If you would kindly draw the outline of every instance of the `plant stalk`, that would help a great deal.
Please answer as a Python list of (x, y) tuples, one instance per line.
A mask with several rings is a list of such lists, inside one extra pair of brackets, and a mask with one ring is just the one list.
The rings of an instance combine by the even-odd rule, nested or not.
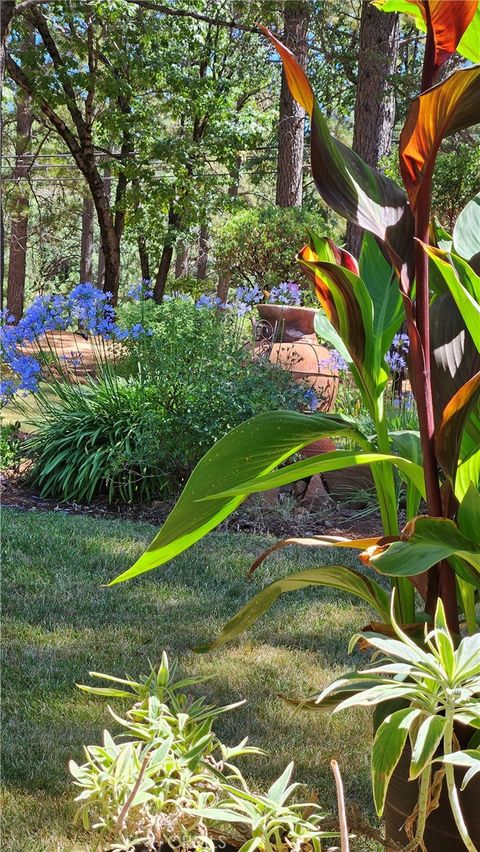
[[(434, 517), (442, 517), (443, 513), (435, 448), (435, 431), (430, 366), (430, 327), (429, 308), (430, 302), (428, 257), (418, 241), (415, 247), (416, 314), (415, 322), (422, 347), (412, 347), (413, 388), (415, 393), (419, 418), (428, 514)], [(459, 626), (455, 579), (454, 573), (448, 563), (444, 562), (431, 568), (428, 574), (427, 611), (432, 614), (435, 608), (437, 596), (443, 600), (448, 628), (454, 633), (459, 634)], [(431, 192), (431, 174), (424, 175), (423, 185), (418, 195), (415, 216), (415, 238), (429, 244), (429, 231)], [(425, 4), (427, 19), (427, 39), (425, 49), (421, 87), (422, 92), (431, 87), (435, 76), (435, 48), (428, 4)]]
[[(461, 810), (458, 793), (455, 783), (454, 765), (446, 763), (445, 767), (447, 787), (450, 804), (457, 828), (461, 838), (468, 852), (479, 852), (470, 837)], [(454, 700), (451, 698), (446, 707), (446, 726), (443, 741), (445, 755), (452, 753), (453, 749), (454, 723)]]

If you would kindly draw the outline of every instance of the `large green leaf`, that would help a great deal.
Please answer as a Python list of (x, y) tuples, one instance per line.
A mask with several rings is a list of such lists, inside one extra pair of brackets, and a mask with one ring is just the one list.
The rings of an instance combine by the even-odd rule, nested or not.
[(245, 478), (254, 478), (270, 472), (290, 456), (309, 444), (325, 436), (342, 435), (363, 446), (369, 447), (369, 442), (358, 429), (353, 419), (339, 415), (318, 414), (306, 415), (291, 411), (280, 411), (259, 415), (238, 426), (217, 442), (201, 460), (194, 470), (175, 506), (163, 526), (146, 551), (132, 567), (113, 580), (110, 585), (132, 578), (163, 564), (185, 550), (205, 535), (229, 515), (243, 500), (248, 492), (206, 501), (202, 498), (234, 488)]
[(466, 261), (459, 257), (428, 245), (422, 244), (424, 250), (427, 254), (434, 271), (437, 276), (441, 277), (443, 283), (453, 298), (464, 322), (478, 351), (480, 351), (480, 279)]
[(410, 780), (417, 778), (432, 759), (435, 752), (443, 736), (447, 720), (441, 716), (429, 716), (420, 725), (412, 752), (412, 758), (410, 768)]
[[(391, 576), (413, 576), (421, 573), (444, 559), (457, 555), (474, 568), (476, 572), (480, 572), (480, 537), (472, 539), (463, 534), (456, 524), (449, 519), (420, 516), (407, 524), (401, 539), (383, 547), (374, 547), (364, 556), (364, 560), (378, 572)], [(480, 588), (480, 577), (472, 572), (469, 580)]]
[(466, 205), (459, 216), (454, 227), (453, 240), (455, 252), (467, 260), (477, 274), (480, 274), (480, 192)]
[(359, 274), (365, 285), (371, 297), (373, 305), (373, 332), (376, 346), (379, 350), (379, 354), (382, 358), (390, 347), (394, 336), (398, 331), (404, 319), (403, 303), (397, 277), (392, 267), (383, 254), (375, 238), (369, 232), (365, 232), (363, 237), (359, 265)]
[[(421, 467), (423, 463), (420, 432), (412, 430), (391, 431), (389, 435), (392, 441), (394, 448), (399, 451), (400, 456), (407, 459)], [(423, 494), (417, 489), (410, 478), (401, 475), (407, 486), (407, 498), (406, 502), (407, 520), (412, 519), (418, 512), (419, 505)]]
[(275, 38), (271, 32), (262, 26), (263, 31), (268, 37), (281, 57), (287, 81), (292, 95), (308, 113), (311, 119), (311, 163), (313, 176), (317, 187), (325, 202), (340, 215), (380, 238), (385, 245), (396, 268), (400, 270), (408, 267), (411, 271), (412, 255), (413, 217), (403, 190), (388, 178), (370, 167), (354, 152), (331, 135), (326, 120), (319, 109), (309, 82), (303, 70), (291, 51)]
[(235, 639), (252, 626), (276, 601), (283, 594), (312, 586), (335, 588), (363, 599), (378, 613), (383, 622), (390, 622), (390, 610), (389, 595), (379, 584), (360, 573), (342, 565), (329, 565), (297, 572), (269, 584), (244, 605), (224, 627), (218, 637), (212, 642), (197, 650), (205, 651), (213, 649)]
[(220, 497), (224, 498), (241, 493), (253, 493), (268, 490), (314, 474), (335, 470), (340, 470), (353, 465), (374, 464), (389, 462), (395, 465), (415, 486), (424, 497), (425, 493), (424, 476), (423, 468), (415, 463), (396, 455), (376, 453), (345, 451), (338, 450), (333, 452), (320, 454), (292, 464), (273, 472), (258, 476), (258, 478), (239, 482), (235, 487), (224, 492), (215, 493), (215, 499)]
[(402, 754), (410, 728), (420, 715), (420, 710), (408, 707), (394, 712), (383, 721), (378, 730), (373, 743), (371, 764), (373, 793), (377, 815), (382, 816), (389, 783), (394, 770)]

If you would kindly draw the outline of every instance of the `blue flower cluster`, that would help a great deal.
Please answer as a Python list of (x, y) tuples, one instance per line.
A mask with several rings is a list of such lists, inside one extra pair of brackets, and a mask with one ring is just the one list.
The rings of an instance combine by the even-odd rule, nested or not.
[(131, 287), (127, 292), (127, 296), (136, 301), (141, 301), (147, 299), (153, 298), (153, 290), (152, 283), (150, 279), (142, 279), (139, 283)]
[(328, 358), (320, 362), (320, 366), (322, 366), (329, 370), (341, 373), (348, 371), (348, 364), (340, 353), (335, 350), (331, 350)]
[(305, 392), (304, 397), (304, 401), (308, 408), (313, 412), (317, 409), (319, 402), (318, 398), (313, 388), (308, 388)]
[(399, 333), (394, 336), (390, 350), (385, 357), (386, 362), (392, 372), (399, 372), (407, 367), (407, 359), (410, 341), (408, 335), (404, 333)]
[(285, 281), (272, 288), (269, 294), (268, 301), (270, 303), (297, 306), (301, 304), (301, 293), (299, 284), (294, 281)]
[(219, 297), (203, 293), (198, 299), (195, 304), (196, 309), (205, 308), (211, 310), (218, 307), (222, 304), (222, 300)]
[(137, 340), (141, 335), (151, 333), (138, 323), (128, 329), (121, 328), (116, 324), (114, 309), (111, 303), (111, 294), (100, 290), (92, 283), (81, 283), (74, 288), (69, 295), (54, 294), (37, 297), (26, 311), (22, 319), (15, 326), (13, 317), (5, 312), (0, 317), (0, 351), (2, 362), (13, 375), (0, 382), (0, 399), (3, 405), (10, 400), (18, 391), (33, 392), (37, 391), (42, 367), (36, 357), (21, 350), (23, 346), (34, 343), (39, 344), (39, 340), (45, 333), (53, 331), (79, 330), (108, 341), (112, 340), (121, 341), (131, 337)]

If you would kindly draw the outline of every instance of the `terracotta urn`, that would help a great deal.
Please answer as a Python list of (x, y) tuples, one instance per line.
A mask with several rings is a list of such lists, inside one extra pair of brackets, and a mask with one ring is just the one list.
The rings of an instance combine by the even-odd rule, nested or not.
[(330, 350), (318, 343), (314, 327), (315, 309), (277, 304), (261, 304), (256, 306), (260, 318), (255, 327), (255, 353), (267, 355), (272, 363), (279, 363), (291, 372), (295, 380), (312, 388), (319, 400), (317, 411), (328, 412), (333, 408), (338, 390), (338, 372), (330, 367)]

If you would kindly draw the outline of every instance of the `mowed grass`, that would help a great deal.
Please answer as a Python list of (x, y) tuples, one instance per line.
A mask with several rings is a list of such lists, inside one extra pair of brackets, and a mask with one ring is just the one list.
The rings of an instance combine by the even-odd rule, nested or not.
[[(98, 743), (103, 727), (116, 731), (104, 701), (81, 693), (74, 683), (89, 683), (89, 670), (136, 676), (159, 662), (163, 650), (178, 661), (181, 673), (214, 675), (202, 688), (210, 702), (228, 703), (246, 698), (246, 705), (220, 719), (216, 729), (228, 744), (246, 737), (269, 752), (268, 758), (250, 758), (244, 766), (247, 776), (256, 784), (265, 788), (293, 758), (297, 777), (318, 793), (320, 801), (329, 810), (336, 806), (329, 761), (334, 756), (340, 761), (347, 796), (372, 816), (368, 757), (371, 740), (371, 723), (368, 713), (358, 710), (336, 716), (293, 711), (279, 697), (279, 693), (300, 698), (322, 687), (345, 670), (363, 661), (360, 654), (347, 657), (349, 636), (372, 618), (372, 612), (356, 600), (329, 590), (310, 590), (285, 596), (239, 643), (203, 656), (191, 651), (197, 644), (214, 637), (225, 621), (263, 584), (287, 572), (321, 563), (318, 551), (290, 549), (270, 557), (251, 584), (245, 582), (245, 572), (251, 561), (272, 539), (244, 534), (213, 534), (168, 565), (127, 584), (105, 589), (101, 585), (132, 564), (156, 531), (148, 524), (95, 519), (58, 513), (22, 513), (9, 509), (3, 511), (3, 768), (4, 795), (2, 851), (7, 852), (83, 852), (94, 848), (94, 840), (72, 825), (75, 793), (67, 769), (68, 759), (82, 759), (82, 743)], [(379, 845), (356, 839), (353, 850), (377, 850)], [(322, 552), (322, 561), (333, 564), (339, 557), (330, 550)], [(342, 562), (357, 564), (355, 554), (344, 550)]]

